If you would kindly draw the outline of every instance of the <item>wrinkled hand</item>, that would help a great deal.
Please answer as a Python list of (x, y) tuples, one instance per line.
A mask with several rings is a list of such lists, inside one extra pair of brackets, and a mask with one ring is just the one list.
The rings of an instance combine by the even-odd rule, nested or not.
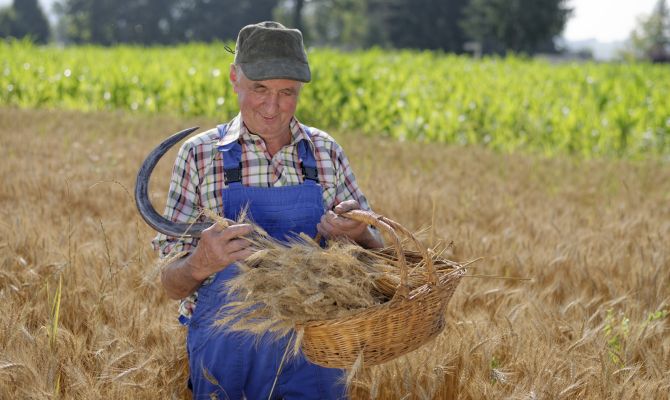
[(341, 237), (345, 237), (356, 242), (365, 247), (381, 247), (382, 244), (380, 240), (368, 227), (366, 223), (361, 222), (341, 216), (348, 211), (360, 209), (360, 204), (355, 200), (348, 200), (338, 204), (332, 211), (327, 211), (322, 217), (317, 227), (318, 232), (325, 238), (329, 239)]
[(215, 224), (203, 231), (195, 251), (190, 255), (187, 261), (191, 269), (191, 275), (198, 280), (204, 280), (209, 276), (223, 269), (234, 262), (245, 259), (255, 252), (249, 248), (251, 243), (242, 237), (249, 234), (254, 230), (250, 224), (236, 224), (232, 221), (229, 222), (234, 223), (226, 228)]

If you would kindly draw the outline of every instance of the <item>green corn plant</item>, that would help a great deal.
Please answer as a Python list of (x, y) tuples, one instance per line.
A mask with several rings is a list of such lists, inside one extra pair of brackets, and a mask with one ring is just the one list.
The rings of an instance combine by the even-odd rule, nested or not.
[[(352, 131), (370, 135), (382, 135), (397, 139), (485, 146), (502, 151), (527, 150), (548, 155), (568, 153), (585, 157), (602, 156), (635, 158), (670, 157), (670, 147), (667, 142), (670, 125), (670, 70), (662, 66), (647, 64), (551, 64), (538, 60), (513, 57), (474, 59), (428, 51), (374, 49), (365, 51), (343, 52), (330, 49), (309, 49), (314, 80), (302, 90), (298, 117), (309, 124), (336, 131)], [(123, 110), (140, 113), (166, 113), (187, 116), (208, 116), (228, 120), (237, 113), (237, 103), (228, 81), (228, 68), (233, 59), (222, 43), (153, 47), (118, 46), (109, 48), (86, 46), (61, 48), (36, 46), (28, 42), (7, 41), (0, 44), (0, 106), (43, 107), (86, 110)]]

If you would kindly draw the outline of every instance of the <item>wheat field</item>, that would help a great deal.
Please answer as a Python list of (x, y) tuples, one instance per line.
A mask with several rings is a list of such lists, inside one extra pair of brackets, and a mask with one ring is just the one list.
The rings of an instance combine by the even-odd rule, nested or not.
[[(355, 399), (665, 399), (670, 391), (670, 162), (661, 160), (597, 160), (496, 153), (480, 148), (398, 142), (359, 136), (355, 132), (335, 135), (347, 152), (362, 187), (374, 209), (415, 230), (430, 227), (422, 238), (428, 243), (438, 238), (454, 242), (449, 257), (461, 261), (484, 257), (470, 268), (449, 304), (445, 332), (422, 349), (391, 363), (362, 371), (351, 389)], [(166, 135), (189, 126), (211, 127), (220, 120), (161, 116), (0, 108), (0, 306), (0, 399), (186, 399), (187, 362), (184, 347), (185, 333), (176, 320), (177, 304), (163, 294), (156, 271), (156, 258), (149, 245), (154, 232), (140, 221), (131, 196), (136, 172), (144, 156)], [(152, 202), (162, 210), (174, 151), (159, 164), (151, 184)]]

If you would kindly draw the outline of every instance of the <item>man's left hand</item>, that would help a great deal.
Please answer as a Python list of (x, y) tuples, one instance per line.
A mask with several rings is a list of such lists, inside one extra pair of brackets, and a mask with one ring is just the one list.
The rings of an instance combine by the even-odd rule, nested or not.
[(383, 247), (383, 243), (377, 232), (370, 229), (366, 223), (361, 222), (341, 216), (348, 211), (360, 209), (360, 204), (355, 200), (348, 200), (338, 204), (332, 211), (327, 211), (322, 217), (317, 227), (318, 232), (325, 238), (329, 239), (340, 237), (346, 237), (364, 247), (369, 248), (378, 248)]

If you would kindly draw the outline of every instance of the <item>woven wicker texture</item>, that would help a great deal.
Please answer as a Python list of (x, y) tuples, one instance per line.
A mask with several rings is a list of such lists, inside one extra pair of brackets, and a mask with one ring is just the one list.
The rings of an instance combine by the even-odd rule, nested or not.
[[(384, 363), (414, 350), (418, 348), (439, 334), (445, 327), (445, 309), (466, 270), (449, 261), (437, 259), (437, 264), (450, 266), (449, 272), (436, 273), (434, 261), (429, 252), (409, 231), (396, 222), (380, 215), (369, 212), (355, 210), (344, 214), (344, 216), (373, 225), (386, 233), (392, 240), (397, 254), (395, 258), (389, 257), (389, 262), (396, 262), (400, 272), (400, 283), (396, 288), (390, 301), (366, 309), (354, 315), (344, 318), (310, 322), (298, 327), (304, 329), (302, 349), (307, 358), (314, 363), (322, 366), (334, 368), (350, 368), (362, 354), (363, 363), (368, 366)], [(408, 257), (415, 268), (419, 264), (426, 270), (424, 283), (409, 280)], [(406, 236), (411, 239), (418, 248), (421, 258), (414, 254), (405, 256), (398, 234)]]

